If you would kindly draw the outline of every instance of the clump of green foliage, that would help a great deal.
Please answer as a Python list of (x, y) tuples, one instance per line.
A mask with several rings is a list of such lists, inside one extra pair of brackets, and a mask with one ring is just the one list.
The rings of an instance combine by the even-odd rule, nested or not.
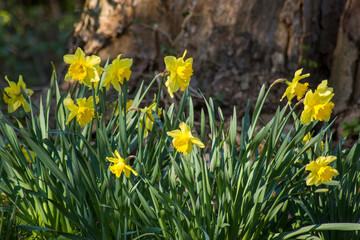
[[(307, 85), (298, 83), (301, 78), (309, 77), (298, 70), (284, 95), (290, 103), (278, 108), (269, 122), (263, 124), (260, 118), (264, 104), (274, 84), (269, 87), (262, 86), (252, 112), (248, 103), (243, 119), (239, 122), (235, 108), (230, 120), (225, 120), (220, 108), (215, 108), (213, 98), (203, 99), (205, 106), (197, 116), (188, 86), (192, 73), (192, 59), (176, 58), (172, 56), (165, 57), (166, 71), (139, 85), (134, 97), (128, 95), (127, 82), (130, 78), (132, 59), (117, 59), (101, 68), (98, 56), (85, 56), (79, 48), (75, 54), (65, 55), (64, 60), (70, 65), (67, 80), (76, 80), (76, 87), (62, 94), (59, 90), (55, 70), (47, 94), (38, 104), (31, 101), (30, 90), (23, 84), (9, 83), (3, 94), (8, 106), (15, 112), (10, 114), (0, 112), (0, 190), (16, 209), (10, 220), (20, 222), (17, 227), (31, 232), (33, 238), (108, 239), (243, 239), (359, 239), (360, 197), (359, 191), (360, 147), (359, 141), (350, 149), (343, 149), (341, 141), (334, 149), (329, 120), (333, 104), (331, 100), (333, 93), (324, 80), (315, 91), (305, 92)], [(164, 82), (171, 97), (178, 96), (168, 108), (164, 108), (160, 100)], [(146, 108), (143, 100), (154, 83), (159, 83), (158, 92), (152, 104)], [(113, 85), (118, 92), (118, 98), (115, 103), (108, 101), (107, 90)], [(23, 122), (15, 118), (17, 109), (30, 105)], [(297, 114), (301, 101), (291, 106), (290, 101), (296, 96), (300, 99), (305, 95), (304, 110)], [(316, 124), (322, 124), (321, 129), (310, 137)], [(54, 120), (50, 118), (52, 111)]]

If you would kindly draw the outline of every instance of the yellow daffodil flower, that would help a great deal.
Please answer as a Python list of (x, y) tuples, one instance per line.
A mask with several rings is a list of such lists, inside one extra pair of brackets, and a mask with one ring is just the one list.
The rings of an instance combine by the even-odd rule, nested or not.
[[(95, 114), (94, 112), (94, 108), (93, 97), (89, 97), (88, 99), (84, 98), (79, 98), (75, 101), (77, 102), (76, 105), (72, 99), (71, 98), (69, 94), (68, 97), (64, 100), (64, 104), (70, 111), (70, 113), (68, 119), (66, 123), (67, 124), (76, 116), (77, 120), (81, 127), (91, 122)], [(96, 103), (99, 101), (97, 96), (96, 98)]]
[(189, 85), (191, 77), (193, 74), (193, 67), (192, 69), (193, 59), (189, 58), (185, 61), (184, 62), (184, 58), (187, 52), (185, 49), (183, 56), (179, 58), (175, 58), (174, 56), (169, 56), (165, 57), (164, 61), (165, 61), (166, 68), (170, 73), (165, 84), (172, 99), (174, 97), (173, 93), (177, 91), (178, 91), (179, 87), (183, 92), (188, 85)]
[(117, 56), (117, 58), (112, 61), (112, 63), (107, 66), (104, 71), (105, 71), (105, 75), (103, 80), (102, 81), (101, 86), (106, 87), (107, 91), (109, 88), (111, 83), (116, 90), (120, 92), (120, 84), (123, 84), (124, 80), (129, 81), (131, 73), (130, 67), (132, 66), (133, 60), (128, 58), (125, 58), (120, 60), (121, 54)]
[(312, 139), (310, 132), (306, 134), (302, 140), (302, 144), (304, 145), (309, 141)]
[(338, 171), (334, 168), (328, 165), (335, 160), (336, 160), (336, 156), (332, 156), (324, 157), (326, 156), (321, 156), (316, 159), (316, 161), (311, 161), (308, 165), (307, 163), (305, 170), (310, 171), (311, 171), (307, 178), (306, 179), (306, 183), (309, 187), (311, 185), (315, 185), (317, 186), (323, 183), (330, 181), (333, 177), (339, 175)]
[(306, 125), (310, 124), (313, 120), (325, 121), (329, 121), (332, 110), (334, 107), (334, 103), (330, 102), (334, 94), (332, 93), (333, 89), (327, 86), (327, 80), (323, 80), (321, 84), (317, 88), (314, 93), (311, 90), (307, 92), (304, 101), (304, 109), (300, 117), (300, 120), (302, 124)]
[(29, 153), (23, 145), (21, 149), (24, 155), (26, 160), (27, 160), (28, 163), (31, 163), (31, 159), (33, 159), (34, 162), (35, 160), (35, 153), (33, 151), (29, 150)]
[[(117, 101), (115, 101), (114, 103), (113, 101), (113, 106), (115, 107), (117, 108), (115, 109), (114, 110), (114, 115), (118, 115), (119, 113), (119, 107), (117, 107), (115, 106), (117, 106)], [(128, 111), (131, 106), (133, 102), (133, 100), (128, 100), (126, 104), (126, 112)], [(123, 112), (124, 114), (124, 111)]]
[[(25, 157), (26, 161), (29, 163), (31, 163), (31, 158), (34, 162), (35, 160), (35, 153), (33, 151), (29, 150), (28, 150), (23, 146), (22, 145), (21, 150), (22, 152)], [(14, 151), (13, 150), (10, 144), (8, 144), (8, 146), (10, 150), (10, 151)]]
[(190, 127), (185, 123), (183, 121), (179, 126), (180, 130), (175, 130), (167, 132), (167, 136), (168, 135), (173, 138), (173, 144), (175, 148), (178, 152), (183, 152), (185, 156), (191, 154), (193, 147), (193, 143), (201, 148), (205, 147), (203, 143), (202, 143), (200, 139), (193, 137)]
[(116, 157), (117, 158), (110, 157), (106, 157), (107, 160), (115, 164), (109, 167), (111, 172), (117, 176), (119, 178), (121, 176), (122, 172), (124, 172), (126, 177), (129, 178), (131, 172), (136, 176), (138, 176), (138, 173), (134, 170), (130, 167), (132, 166), (127, 165), (123, 158), (122, 158), (117, 150), (115, 150), (114, 154)]
[[(302, 140), (303, 147), (307, 142), (308, 142), (312, 140), (313, 138), (311, 136), (310, 132), (306, 134)], [(323, 151), (324, 147), (324, 143), (325, 142), (321, 141), (321, 152)], [(309, 152), (311, 150), (309, 149), (305, 152)]]
[(26, 89), (26, 85), (23, 81), (23, 78), (20, 74), (19, 79), (17, 85), (15, 82), (9, 81), (7, 77), (5, 77), (9, 85), (9, 86), (4, 89), (3, 97), (5, 102), (8, 106), (8, 112), (11, 113), (18, 109), (20, 106), (24, 106), (23, 107), (26, 112), (30, 112), (30, 105), (26, 100), (23, 95), (21, 91), (22, 87), (29, 97), (30, 96), (34, 93), (31, 89)]
[(299, 83), (299, 80), (310, 76), (309, 72), (308, 74), (301, 75), (303, 69), (300, 69), (296, 71), (293, 79), (292, 82), (285, 81), (288, 86), (286, 90), (281, 99), (281, 102), (285, 96), (286, 96), (290, 104), (292, 99), (293, 98), (296, 96), (298, 101), (304, 96), (308, 88), (309, 83), (303, 83), (305, 84)]
[[(142, 129), (143, 119), (144, 115), (145, 117), (145, 123), (144, 136), (142, 137), (146, 138), (148, 135), (148, 131), (152, 131), (153, 125), (154, 117), (151, 111), (151, 110), (155, 112), (156, 110), (156, 103), (154, 100), (148, 107), (142, 108), (140, 110), (141, 113), (140, 118), (140, 125)], [(158, 116), (160, 119), (162, 112), (160, 108), (158, 108)]]
[(64, 62), (70, 65), (68, 72), (65, 77), (65, 81), (69, 81), (73, 79), (78, 81), (91, 88), (92, 81), (96, 87), (100, 79), (100, 75), (103, 70), (99, 65), (101, 61), (100, 57), (94, 55), (85, 57), (85, 54), (80, 47), (76, 49), (75, 54), (68, 54), (63, 57)]

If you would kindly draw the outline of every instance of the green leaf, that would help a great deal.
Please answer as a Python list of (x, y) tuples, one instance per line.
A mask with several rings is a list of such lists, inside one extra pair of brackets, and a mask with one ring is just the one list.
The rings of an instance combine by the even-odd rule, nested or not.
[(276, 237), (275, 240), (280, 239), (290, 239), (294, 237), (298, 236), (302, 234), (308, 233), (312, 231), (324, 231), (328, 230), (335, 231), (359, 231), (360, 229), (360, 224), (358, 223), (324, 223), (326, 224), (321, 224), (311, 225), (303, 227), (291, 232), (287, 233), (283, 233)]

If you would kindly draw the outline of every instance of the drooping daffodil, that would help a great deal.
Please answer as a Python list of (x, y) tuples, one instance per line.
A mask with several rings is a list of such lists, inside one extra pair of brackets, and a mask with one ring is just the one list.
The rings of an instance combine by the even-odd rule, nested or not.
[(308, 88), (309, 83), (299, 83), (300, 80), (306, 78), (310, 76), (310, 74), (309, 73), (302, 75), (301, 74), (303, 69), (300, 69), (296, 71), (293, 79), (292, 82), (288, 82), (288, 81), (285, 82), (288, 86), (280, 101), (282, 101), (284, 97), (288, 97), (287, 98), (290, 104), (292, 99), (293, 98), (296, 96), (298, 101), (304, 96)]
[[(119, 108), (117, 104), (117, 101), (116, 101), (111, 104), (115, 107), (116, 107), (114, 110), (114, 115), (118, 115), (119, 113)], [(130, 108), (133, 102), (133, 100), (128, 100), (126, 103), (126, 107), (125, 111), (127, 112)], [(124, 108), (122, 108), (122, 111), (124, 115)]]
[[(303, 146), (313, 139), (311, 136), (311, 133), (310, 132), (306, 134), (302, 140), (302, 142)], [(323, 151), (324, 147), (324, 143), (325, 142), (321, 141), (321, 152)], [(311, 150), (309, 149), (305, 152), (309, 152)]]
[[(144, 108), (141, 108), (139, 109), (141, 113), (140, 116), (140, 125), (142, 129), (143, 123), (143, 118), (145, 118), (144, 135), (143, 137), (146, 138), (148, 135), (148, 131), (152, 131), (154, 119), (154, 115), (153, 115), (152, 111), (156, 112), (156, 101), (154, 100), (150, 105)], [(159, 107), (157, 111), (157, 114), (159, 118), (161, 117), (162, 111)]]

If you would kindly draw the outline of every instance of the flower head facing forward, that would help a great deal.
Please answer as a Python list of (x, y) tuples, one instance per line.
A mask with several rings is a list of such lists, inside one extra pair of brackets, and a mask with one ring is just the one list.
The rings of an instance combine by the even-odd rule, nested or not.
[(70, 65), (68, 72), (65, 77), (65, 81), (69, 81), (73, 79), (78, 81), (91, 88), (92, 82), (96, 86), (100, 79), (99, 75), (100, 75), (103, 70), (99, 65), (101, 61), (100, 57), (94, 55), (90, 56), (85, 56), (85, 53), (78, 47), (74, 54), (68, 54), (63, 57), (64, 62)]
[(7, 77), (5, 77), (9, 85), (9, 86), (4, 89), (3, 97), (5, 102), (8, 106), (8, 112), (11, 113), (18, 109), (20, 106), (24, 106), (23, 107), (26, 112), (30, 112), (30, 105), (26, 100), (23, 95), (21, 91), (21, 87), (29, 97), (30, 96), (34, 93), (31, 89), (26, 89), (26, 85), (23, 80), (23, 78), (20, 74), (19, 79), (17, 85), (15, 82), (9, 81)]
[(189, 58), (184, 61), (184, 58), (187, 52), (185, 49), (183, 56), (179, 58), (175, 58), (174, 56), (168, 56), (164, 58), (166, 68), (170, 73), (165, 84), (172, 99), (174, 97), (173, 93), (177, 91), (178, 91), (179, 87), (183, 92), (188, 85), (189, 85), (191, 77), (193, 74), (193, 67), (192, 69), (193, 59)]
[(138, 176), (138, 173), (129, 166), (120, 155), (117, 150), (115, 150), (114, 155), (116, 156), (115, 158), (111, 157), (106, 157), (107, 160), (115, 164), (109, 167), (111, 172), (117, 176), (119, 178), (121, 176), (122, 172), (124, 172), (126, 177), (129, 178), (131, 172), (136, 176)]
[(192, 151), (193, 147), (193, 143), (201, 148), (205, 147), (203, 143), (202, 143), (200, 139), (193, 137), (191, 130), (189, 126), (183, 122), (179, 125), (180, 130), (175, 130), (167, 132), (167, 136), (168, 135), (173, 138), (173, 144), (175, 148), (178, 152), (183, 152), (185, 156), (189, 155)]
[[(154, 118), (152, 111), (156, 112), (156, 103), (154, 100), (148, 107), (142, 108), (140, 110), (141, 113), (140, 118), (140, 126), (144, 125), (143, 124), (143, 118), (145, 115), (145, 122), (144, 137), (145, 139), (148, 135), (148, 131), (152, 131)], [(160, 108), (158, 108), (158, 116), (160, 119), (162, 112)]]
[(334, 107), (334, 103), (330, 101), (335, 94), (332, 93), (333, 89), (327, 86), (327, 80), (323, 80), (321, 84), (317, 88), (314, 93), (310, 89), (307, 93), (304, 100), (304, 109), (300, 117), (301, 122), (306, 125), (310, 124), (314, 120), (324, 121), (329, 121), (332, 110)]
[(308, 165), (307, 163), (305, 170), (310, 171), (309, 175), (306, 179), (306, 183), (309, 187), (311, 185), (315, 185), (317, 186), (323, 183), (330, 181), (333, 177), (339, 175), (338, 171), (334, 168), (328, 165), (333, 162), (336, 158), (335, 156), (331, 156), (325, 157), (326, 156), (321, 156), (316, 159), (316, 161), (311, 161)]
[(286, 83), (288, 86), (286, 90), (281, 99), (281, 102), (285, 96), (286, 96), (290, 104), (292, 99), (293, 98), (296, 96), (298, 101), (304, 96), (308, 88), (309, 83), (305, 83), (303, 84), (298, 82), (302, 79), (310, 76), (309, 72), (308, 74), (301, 75), (303, 69), (300, 69), (296, 71), (293, 79), (292, 82), (286, 82)]
[(129, 81), (131, 73), (130, 67), (132, 66), (133, 60), (128, 58), (125, 58), (120, 60), (121, 54), (116, 57), (117, 58), (112, 61), (112, 63), (107, 66), (104, 71), (105, 71), (105, 75), (103, 80), (102, 81), (101, 85), (107, 89), (108, 90), (110, 86), (111, 83), (115, 89), (120, 92), (120, 84), (123, 84), (124, 80)]
[[(89, 97), (88, 99), (84, 98), (78, 98), (76, 101), (76, 105), (74, 102), (71, 98), (69, 94), (68, 97), (64, 100), (64, 104), (70, 111), (70, 113), (68, 119), (66, 123), (67, 125), (75, 116), (81, 127), (82, 127), (91, 122), (95, 114), (94, 110), (94, 106), (93, 97)], [(98, 97), (96, 97), (96, 104), (98, 101)]]

